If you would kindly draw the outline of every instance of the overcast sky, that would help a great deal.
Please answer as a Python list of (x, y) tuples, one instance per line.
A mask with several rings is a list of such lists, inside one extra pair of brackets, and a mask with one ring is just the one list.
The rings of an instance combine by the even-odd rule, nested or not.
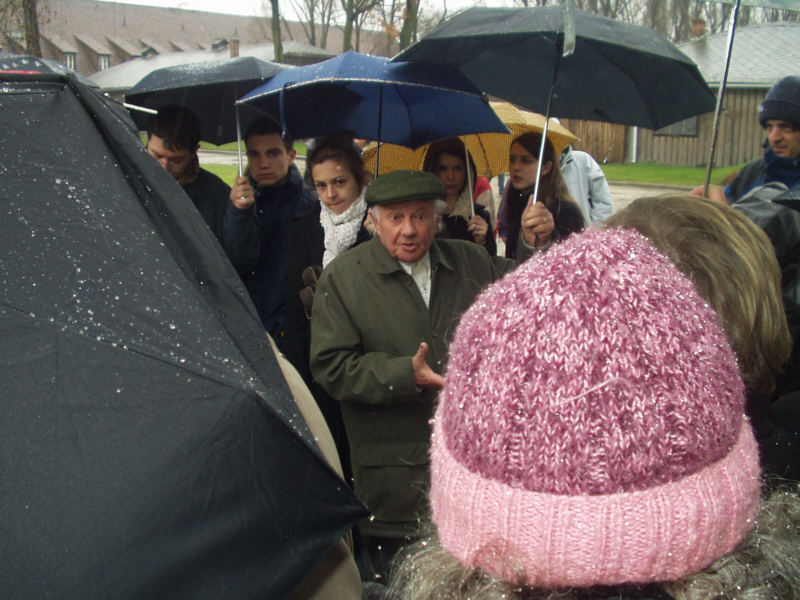
[[(128, 3), (155, 6), (181, 8), (194, 10), (251, 16), (261, 16), (265, 14), (263, 8), (264, 0), (226, 0), (222, 2), (218, 0), (127, 0), (123, 3)], [(448, 12), (475, 5), (492, 6), (513, 6), (513, 0), (447, 0)], [(280, 0), (281, 10), (286, 10), (286, 18), (293, 19), (290, 15), (291, 3), (287, 0)], [(442, 0), (422, 0), (423, 8), (442, 4)]]

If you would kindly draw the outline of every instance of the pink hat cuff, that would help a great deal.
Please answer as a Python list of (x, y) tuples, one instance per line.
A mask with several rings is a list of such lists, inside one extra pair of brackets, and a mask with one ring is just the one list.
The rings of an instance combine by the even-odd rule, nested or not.
[(757, 446), (748, 420), (743, 419), (735, 446), (721, 459), (682, 479), (642, 490), (602, 495), (562, 495), (534, 492), (510, 486), (469, 471), (448, 450), (441, 427), (442, 409), (440, 404), (432, 444), (431, 507), (442, 546), (466, 566), (479, 567), (499, 577), (537, 587), (564, 587), (674, 580), (708, 566), (716, 558), (731, 551), (753, 527), (759, 499), (760, 477)]

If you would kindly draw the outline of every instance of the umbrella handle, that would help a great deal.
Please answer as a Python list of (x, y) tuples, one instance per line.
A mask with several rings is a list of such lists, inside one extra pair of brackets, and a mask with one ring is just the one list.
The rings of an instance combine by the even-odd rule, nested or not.
[(241, 147), (241, 129), (240, 122), (239, 105), (235, 103), (235, 115), (237, 138), (238, 178), (243, 176), (243, 165)]

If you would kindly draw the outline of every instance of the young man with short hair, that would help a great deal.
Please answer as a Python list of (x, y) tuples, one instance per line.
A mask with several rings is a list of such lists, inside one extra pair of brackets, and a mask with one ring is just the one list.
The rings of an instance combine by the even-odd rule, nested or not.
[(237, 178), (229, 196), (231, 203), (239, 203), (246, 208), (240, 211), (240, 218), (250, 220), (258, 232), (259, 246), (258, 258), (250, 266), (243, 279), (266, 330), (280, 346), (285, 304), (285, 281), (288, 263), (289, 243), (292, 222), (304, 216), (310, 208), (313, 197), (311, 190), (305, 187), (301, 174), (294, 164), (295, 152), (292, 139), (282, 136), (281, 127), (272, 119), (265, 117), (256, 120), (248, 128), (244, 137), (248, 160), (247, 175)]
[(149, 121), (147, 129), (147, 152), (180, 184), (220, 243), (237, 272), (241, 275), (252, 260), (253, 255), (258, 249), (254, 229), (237, 217), (236, 212), (248, 208), (247, 202), (229, 200), (230, 187), (219, 177), (200, 167), (197, 153), (201, 134), (200, 122), (192, 111), (179, 106), (167, 106), (159, 109), (157, 114)]

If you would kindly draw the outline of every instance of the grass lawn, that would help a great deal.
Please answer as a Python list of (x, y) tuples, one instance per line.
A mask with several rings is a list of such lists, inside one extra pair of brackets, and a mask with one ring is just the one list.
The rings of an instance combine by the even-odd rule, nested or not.
[(238, 174), (238, 166), (234, 165), (206, 164), (202, 167), (212, 173), (218, 176), (226, 183), (232, 187)]
[[(656, 163), (641, 163), (637, 164), (604, 164), (602, 168), (608, 181), (615, 182), (649, 183), (688, 186), (695, 186), (704, 184), (706, 171), (705, 167), (697, 168), (654, 164)], [(739, 170), (743, 165), (721, 168), (712, 170), (711, 177), (711, 184), (726, 184), (732, 174)]]
[[(211, 164), (203, 164), (203, 168), (215, 174), (228, 184), (232, 186), (238, 174), (238, 166)], [(204, 142), (200, 142), (200, 147), (204, 149), (217, 150), (223, 150), (236, 151), (237, 144), (234, 142), (218, 146)], [(307, 151), (305, 144), (295, 141), (294, 148), (299, 156), (305, 156)], [(243, 157), (244, 164), (246, 165), (246, 157)]]
[[(639, 163), (637, 164), (606, 164), (601, 166), (609, 182), (645, 183), (695, 187), (704, 183), (705, 179), (705, 167), (687, 167), (667, 165), (661, 165), (653, 163)], [(730, 167), (713, 169), (711, 177), (711, 184), (725, 185), (736, 172), (742, 168), (743, 164)], [(232, 185), (237, 175), (237, 167), (224, 165), (210, 165), (203, 167), (220, 176), (227, 184)], [(216, 147), (201, 141), (201, 147), (205, 148), (236, 151), (236, 142)], [(306, 148), (304, 144), (298, 142), (294, 144), (298, 155), (305, 156)]]
[[(225, 144), (219, 146), (201, 141), (200, 146), (202, 149), (235, 151), (237, 147), (237, 143), (233, 142)], [(294, 148), (298, 155), (305, 156), (306, 154), (306, 145), (301, 142), (294, 142)]]

